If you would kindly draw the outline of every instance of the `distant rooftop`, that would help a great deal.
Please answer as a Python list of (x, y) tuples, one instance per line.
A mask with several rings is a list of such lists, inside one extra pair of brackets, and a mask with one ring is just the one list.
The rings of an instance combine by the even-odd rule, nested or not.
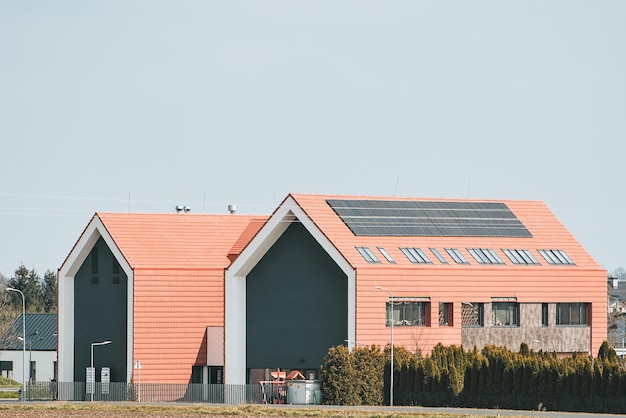
[[(27, 313), (25, 325), (26, 339), (26, 349), (36, 351), (55, 351), (57, 348), (57, 339), (56, 335), (57, 329), (57, 315), (45, 313)], [(17, 338), (23, 335), (22, 316), (21, 314), (10, 326), (7, 332), (7, 336), (4, 341), (0, 340), (0, 349), (5, 350), (23, 350), (23, 341)]]

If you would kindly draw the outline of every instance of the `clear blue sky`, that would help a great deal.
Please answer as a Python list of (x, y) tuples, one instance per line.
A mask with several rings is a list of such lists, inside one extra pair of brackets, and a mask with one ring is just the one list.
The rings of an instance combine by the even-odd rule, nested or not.
[(41, 273), (58, 269), (95, 211), (173, 212), (175, 204), (188, 204), (194, 213), (227, 213), (227, 204), (236, 203), (239, 213), (269, 214), (289, 192), (543, 200), (601, 265), (611, 271), (625, 265), (626, 205), (624, 160), (626, 151), (626, 1), (340, 1), (320, 1), (0, 0), (0, 152), (2, 164), (0, 187), (0, 270), (8, 279), (21, 262)]

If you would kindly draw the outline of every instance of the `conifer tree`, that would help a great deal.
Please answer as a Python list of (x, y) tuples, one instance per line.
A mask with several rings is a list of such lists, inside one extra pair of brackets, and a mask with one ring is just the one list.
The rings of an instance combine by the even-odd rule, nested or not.
[(369, 347), (356, 347), (352, 353), (354, 360), (354, 364), (357, 382), (357, 388), (358, 396), (362, 405), (382, 405), (383, 401), (383, 374), (384, 360), (380, 350), (377, 346), (373, 345)]
[(514, 364), (512, 358), (511, 353), (507, 353), (504, 363), (504, 367), (502, 381), (502, 395), (507, 395), (513, 393), (513, 384), (515, 375)]
[(56, 303), (57, 305), (56, 296), (57, 292), (56, 279), (56, 274), (52, 271), (48, 270), (44, 275), (42, 286), (42, 305), (44, 312), (49, 313), (56, 313)]
[(433, 393), (439, 391), (439, 382), (440, 374), (438, 369), (434, 361), (428, 356), (423, 362), (424, 370), (424, 391)]
[[(15, 271), (14, 276), (7, 281), (7, 286), (20, 290), (24, 296), (25, 308), (26, 312), (56, 312), (56, 277), (54, 273), (50, 272), (45, 273), (48, 277), (43, 283), (38, 274), (34, 269), (30, 270), (22, 263)], [(22, 306), (22, 300), (19, 296), (11, 298), (11, 306), (21, 312)]]
[(599, 350), (598, 354), (598, 358), (602, 359), (605, 362), (613, 364), (618, 364), (619, 360), (615, 351), (609, 344), (608, 341), (604, 340)]
[(405, 389), (407, 396), (406, 401), (408, 405), (415, 405), (416, 400), (415, 395), (416, 390), (415, 389), (415, 378), (417, 366), (418, 361), (416, 357), (409, 360), (409, 362), (406, 367), (407, 368), (406, 373), (407, 373), (406, 378), (406, 385)]
[(529, 347), (527, 343), (523, 342), (522, 342), (520, 346), (520, 350), (519, 353), (524, 356), (528, 356), (530, 353)]
[(593, 364), (593, 374), (591, 394), (596, 395), (604, 395), (604, 387), (602, 383), (602, 372), (601, 361), (598, 359), (594, 359)]
[(348, 349), (342, 345), (335, 347), (331, 347), (324, 360), (324, 362), (320, 370), (320, 375), (322, 382), (322, 391), (325, 404), (336, 405), (360, 405), (360, 400), (358, 390), (357, 374), (354, 365), (354, 358)]
[(425, 391), (424, 384), (424, 372), (423, 365), (424, 359), (420, 359), (422, 360), (417, 361), (415, 366), (414, 381), (414, 391), (417, 395)]
[(454, 363), (449, 365), (448, 376), (448, 385), (447, 389), (455, 396), (460, 394), (463, 389), (463, 380), (461, 375), (458, 371)]
[(592, 363), (591, 359), (587, 358), (584, 362), (581, 372), (582, 377), (581, 380), (581, 395), (588, 395), (592, 393), (592, 384), (594, 372)]

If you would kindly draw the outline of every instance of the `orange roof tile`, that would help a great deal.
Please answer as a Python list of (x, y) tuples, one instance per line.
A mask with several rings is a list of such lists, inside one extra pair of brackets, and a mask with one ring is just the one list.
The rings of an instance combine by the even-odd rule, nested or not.
[[(290, 195), (321, 231), (354, 267), (381, 266), (367, 263), (356, 250), (356, 246), (370, 247), (374, 252), (377, 247), (384, 247), (396, 262), (396, 266), (411, 264), (398, 247), (416, 247), (428, 251), (431, 246), (440, 250), (451, 247), (460, 249), (473, 266), (479, 266), (467, 252), (465, 248), (491, 248), (497, 250), (506, 264), (512, 264), (500, 249), (530, 249), (542, 266), (548, 265), (536, 250), (543, 249), (557, 249), (564, 250), (578, 267), (600, 269), (598, 264), (542, 201), (518, 200), (456, 199), (399, 197), (292, 194)], [(533, 237), (475, 237), (409, 236), (356, 236), (327, 203), (327, 199), (351, 199), (370, 200), (468, 202), (501, 202), (507, 206), (531, 233)], [(420, 263), (420, 268), (442, 266), (434, 259), (434, 264), (424, 265)], [(379, 256), (383, 266), (394, 266)], [(444, 251), (444, 255), (453, 266), (455, 264)], [(433, 260), (435, 257), (429, 254)]]
[[(241, 243), (255, 235), (251, 231), (257, 230), (267, 217), (240, 215), (173, 214), (121, 213), (99, 213), (95, 214), (100, 219), (116, 244), (133, 269), (154, 269), (167, 268), (190, 269), (225, 268), (230, 264), (229, 252), (240, 250), (245, 244)], [(232, 249), (235, 243), (240, 243), (238, 248)], [(244, 232), (245, 237), (241, 237)]]
[(228, 253), (228, 257), (231, 261), (235, 259), (258, 232), (265, 223), (268, 218), (258, 218), (250, 221), (250, 222), (246, 228), (241, 234)]

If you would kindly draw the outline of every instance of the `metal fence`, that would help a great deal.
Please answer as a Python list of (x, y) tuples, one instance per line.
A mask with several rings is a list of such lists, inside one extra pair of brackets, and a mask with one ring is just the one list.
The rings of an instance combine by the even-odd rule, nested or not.
[(105, 384), (97, 382), (92, 393), (88, 391), (88, 386), (83, 382), (49, 382), (27, 384), (24, 391), (25, 400), (39, 401), (54, 400), (77, 401), (113, 401), (162, 402), (201, 403), (232, 404), (259, 404), (264, 403), (263, 388), (259, 385), (192, 384), (138, 383), (111, 382)]

